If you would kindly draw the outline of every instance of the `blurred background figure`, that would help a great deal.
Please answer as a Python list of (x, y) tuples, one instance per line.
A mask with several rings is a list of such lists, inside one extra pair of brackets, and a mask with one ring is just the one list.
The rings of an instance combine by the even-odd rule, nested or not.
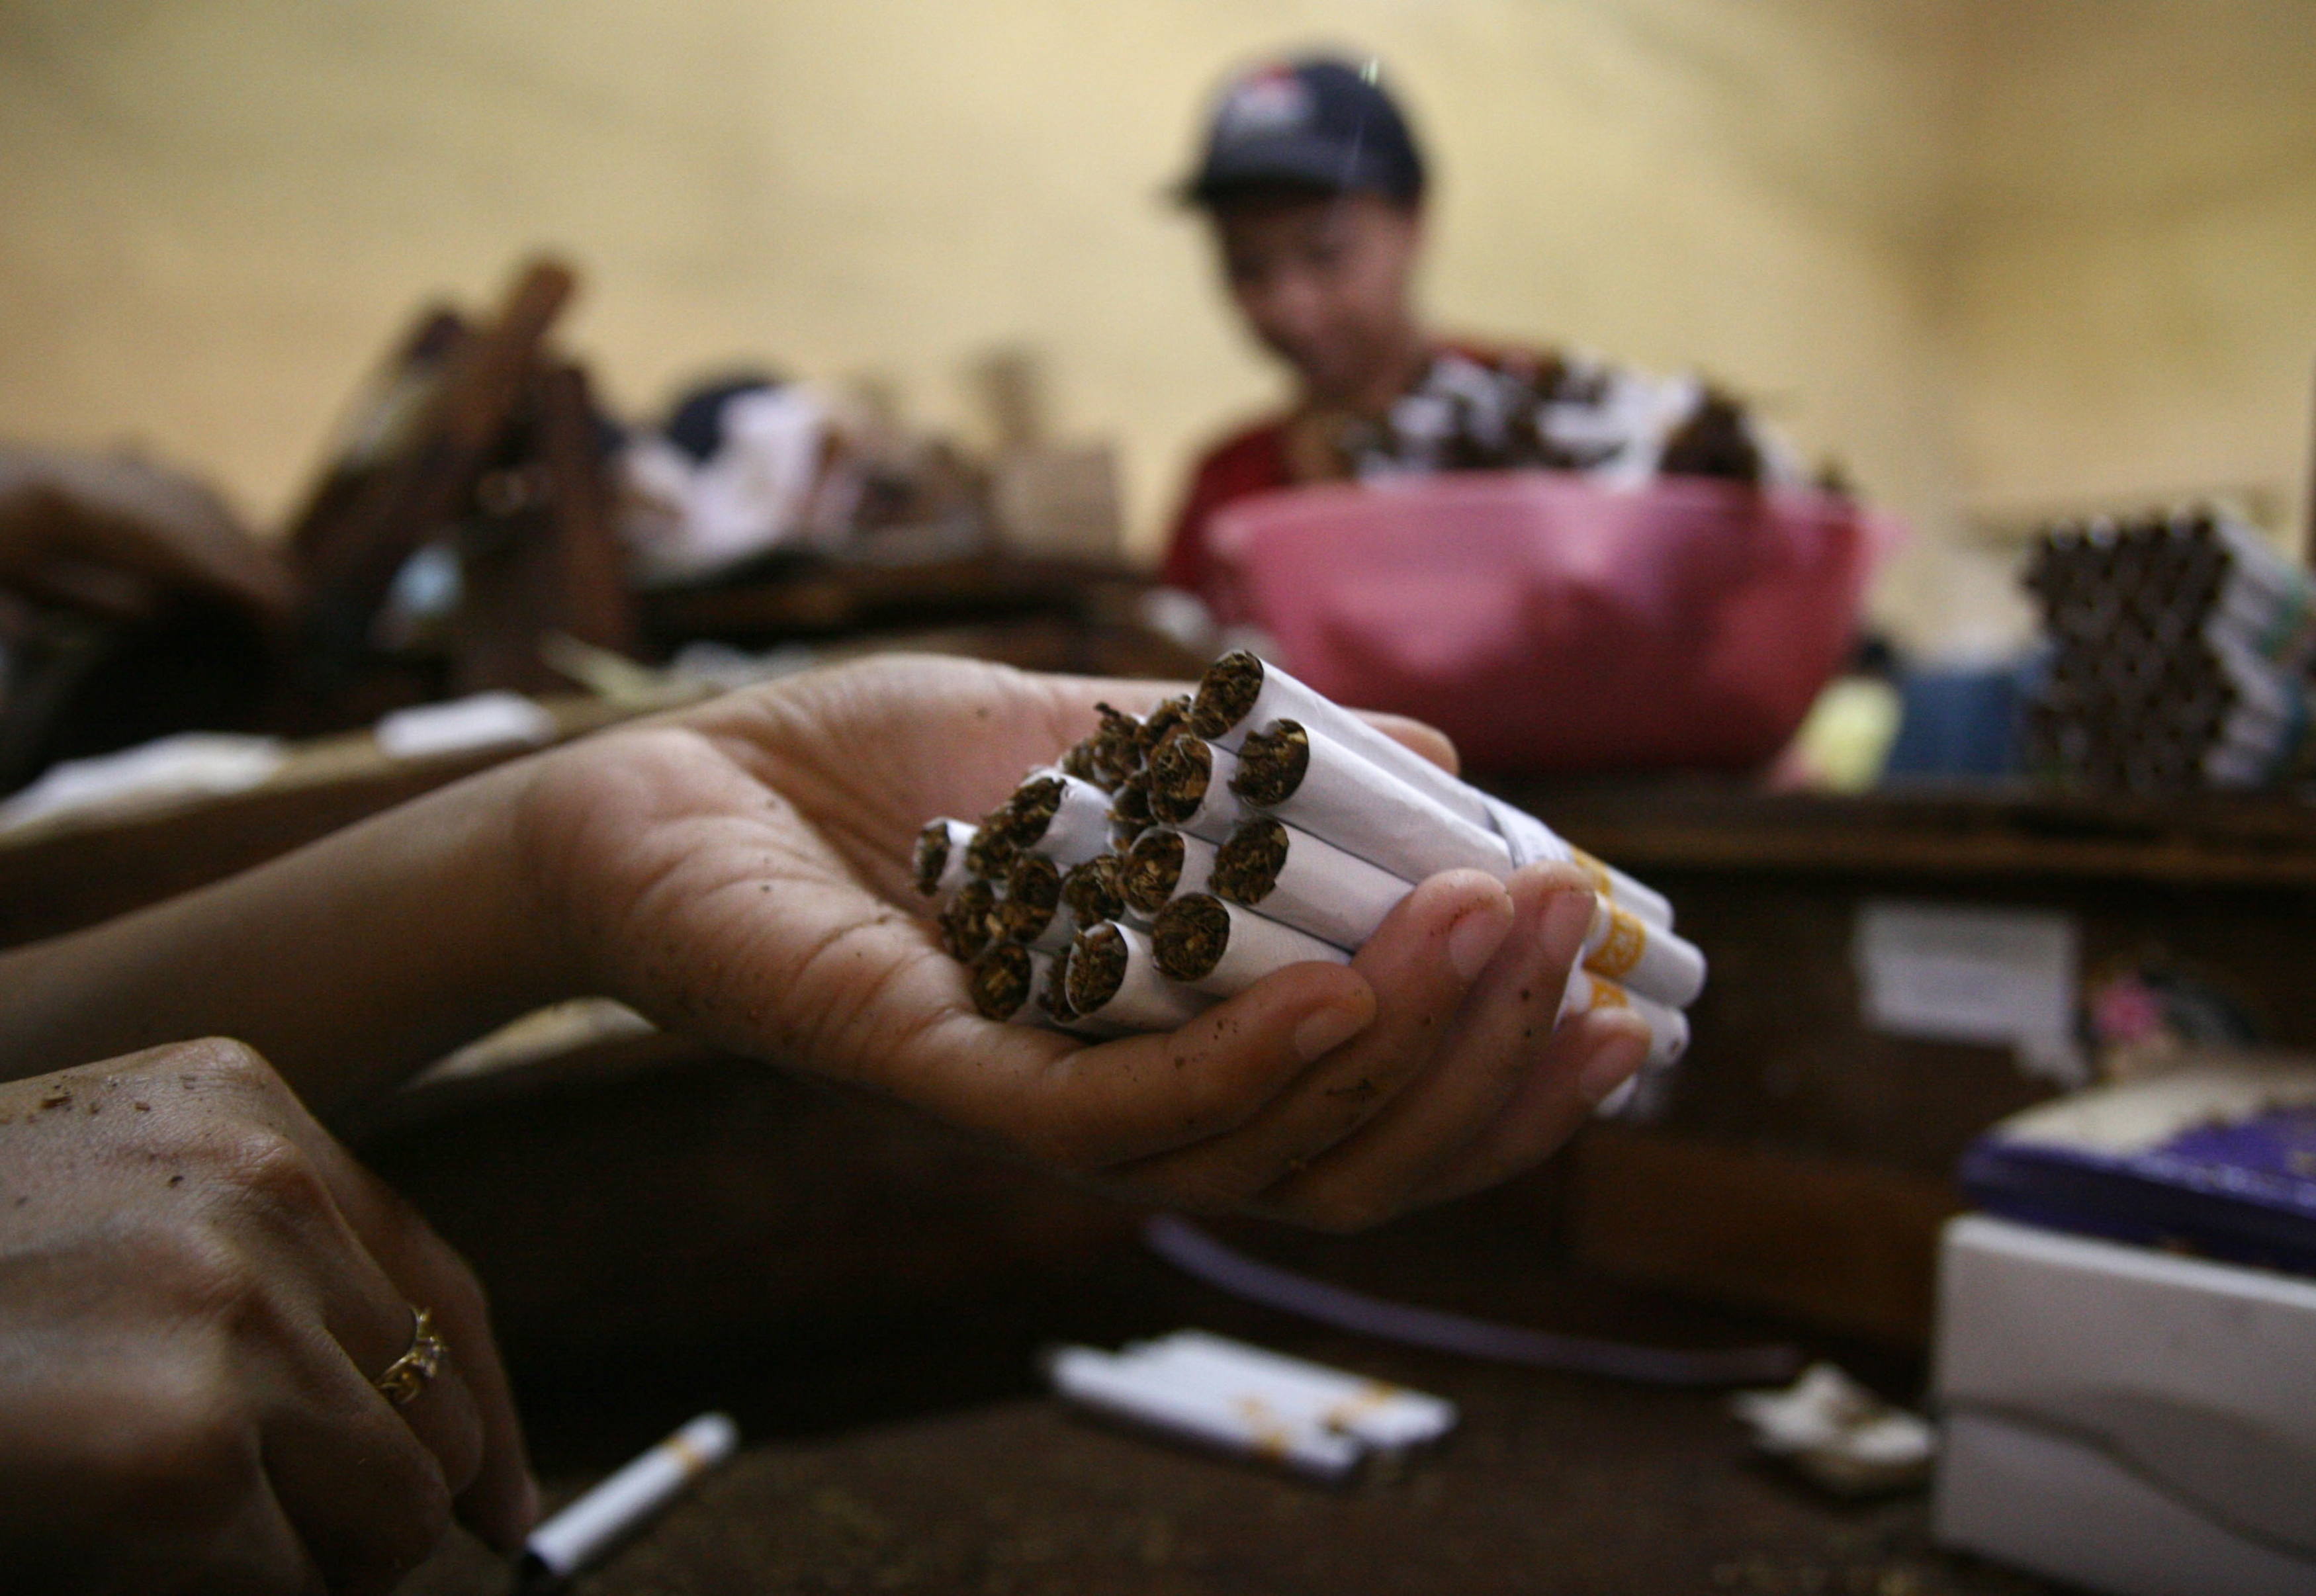
[(1207, 126), (1200, 161), (1181, 195), (1207, 218), (1227, 290), (1250, 334), (1290, 370), (1296, 390), (1288, 410), (1233, 434), (1198, 464), (1165, 558), (1166, 580), (1210, 598), (1218, 596), (1208, 539), (1213, 513), (1236, 499), (1295, 485), (1457, 469), (1544, 468), (1582, 471), (1628, 483), (1659, 473), (1790, 481), (1796, 472), (1771, 450), (1734, 402), (1690, 378), (1661, 379), (1587, 358), (1441, 338), (1423, 326), (1414, 296), (1425, 235), (1426, 163), (1406, 118), (1385, 87), (1377, 63), (1314, 58), (1260, 66), (1234, 78), (1221, 94)]

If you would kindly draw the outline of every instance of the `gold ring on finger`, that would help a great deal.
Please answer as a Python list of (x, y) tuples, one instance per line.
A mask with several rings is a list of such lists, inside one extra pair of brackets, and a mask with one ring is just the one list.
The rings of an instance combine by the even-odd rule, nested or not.
[(405, 1405), (414, 1400), (438, 1374), (449, 1351), (447, 1344), (434, 1331), (430, 1310), (413, 1305), (414, 1328), (410, 1348), (373, 1381), (374, 1386), (396, 1406)]

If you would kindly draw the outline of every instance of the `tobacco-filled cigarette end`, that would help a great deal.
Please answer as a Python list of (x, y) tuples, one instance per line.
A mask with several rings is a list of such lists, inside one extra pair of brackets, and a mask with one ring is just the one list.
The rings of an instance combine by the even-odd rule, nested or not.
[(1225, 736), (1252, 711), (1263, 688), (1265, 668), (1262, 661), (1248, 650), (1235, 650), (1222, 656), (1210, 664), (1200, 682), (1189, 712), (1189, 727), (1201, 737), (1211, 739)]
[(941, 879), (948, 867), (952, 849), (952, 822), (944, 817), (928, 823), (920, 832), (914, 853), (914, 877), (917, 888), (923, 896), (931, 897), (939, 892)]
[(986, 1019), (1002, 1021), (1011, 1019), (1030, 1000), (1035, 978), (1035, 963), (1029, 950), (1018, 943), (1005, 942), (988, 948), (968, 966), (968, 985), (977, 1011)]
[(991, 920), (998, 905), (995, 889), (984, 879), (968, 880), (940, 915), (939, 923), (944, 947), (952, 958), (967, 963), (987, 948), (995, 932)]
[(968, 869), (975, 876), (993, 878), (1002, 875), (1018, 853), (1018, 821), (1010, 801), (991, 811), (981, 821), (966, 850), (966, 860)]
[(1101, 723), (1090, 740), (1092, 762), (1106, 779), (1100, 784), (1112, 789), (1128, 776), (1143, 762), (1142, 722), (1103, 701), (1095, 706)]
[(1287, 834), (1283, 823), (1266, 817), (1244, 822), (1218, 849), (1209, 881), (1214, 895), (1250, 907), (1260, 904), (1272, 892), (1290, 851)]
[(1090, 927), (1078, 933), (1069, 955), (1064, 989), (1069, 1005), (1076, 1015), (1095, 1013), (1112, 1000), (1123, 986), (1131, 954), (1122, 932), (1115, 923), (1106, 923)]
[(1017, 842), (1025, 843), (1041, 836), (1059, 810), (1066, 789), (1061, 779), (1051, 774), (1033, 777), (1024, 780), (1004, 807), (1012, 819), (1011, 834)]
[(1244, 801), (1260, 807), (1283, 804), (1299, 789), (1308, 771), (1310, 753), (1308, 734), (1298, 722), (1281, 718), (1246, 737), (1240, 749), (1238, 771), (1232, 789)]
[(1154, 817), (1168, 824), (1179, 824), (1195, 816), (1207, 796), (1212, 779), (1214, 762), (1211, 748), (1204, 740), (1194, 736), (1176, 736), (1154, 753), (1149, 766), (1150, 806)]
[(1065, 1025), (1079, 1019), (1081, 1015), (1068, 997), (1067, 976), (1074, 949), (1074, 941), (1072, 950), (1052, 960), (1037, 998), (1045, 1013), (1057, 1024)]
[(1127, 907), (1120, 881), (1126, 860), (1117, 852), (1107, 852), (1072, 869), (1061, 880), (1061, 897), (1075, 925), (1081, 928), (1115, 918)]
[(1142, 722), (1139, 738), (1141, 754), (1145, 761), (1174, 733), (1189, 726), (1193, 700), (1190, 695), (1180, 695), (1161, 701)]
[(1091, 735), (1071, 746), (1056, 762), (1056, 767), (1068, 775), (1100, 785), (1106, 785), (1093, 753), (1097, 735)]
[(1026, 942), (1036, 939), (1051, 922), (1060, 902), (1061, 871), (1052, 860), (1039, 854), (1022, 854), (1007, 871), (1004, 896), (994, 907), (993, 926), (996, 934), (1007, 940)]
[(1149, 825), (1154, 817), (1151, 798), (1149, 772), (1145, 770), (1136, 771), (1119, 783), (1113, 792), (1110, 816), (1115, 825), (1138, 829)]
[(1181, 877), (1187, 851), (1182, 834), (1166, 830), (1152, 830), (1136, 839), (1128, 851), (1126, 864), (1120, 874), (1119, 888), (1128, 905), (1145, 915), (1156, 916), (1171, 899)]
[(1157, 915), (1151, 932), (1154, 958), (1161, 973), (1178, 982), (1196, 982), (1212, 973), (1228, 949), (1231, 932), (1230, 914), (1219, 899), (1204, 893), (1176, 897)]

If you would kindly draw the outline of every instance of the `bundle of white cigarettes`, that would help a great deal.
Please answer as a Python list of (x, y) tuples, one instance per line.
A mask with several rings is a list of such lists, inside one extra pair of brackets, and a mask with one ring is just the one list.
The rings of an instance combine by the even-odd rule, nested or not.
[(1047, 1025), (1097, 1038), (1173, 1029), (1283, 966), (1311, 960), (1346, 963), (1417, 882), (1442, 870), (1474, 867), (1501, 878), (1537, 860), (1572, 862), (1592, 877), (1599, 900), (1581, 961), (1563, 998), (1561, 1019), (1605, 1006), (1629, 1009), (1652, 1032), (1649, 1065), (1604, 1111), (1633, 1101), (1644, 1077), (1676, 1062), (1688, 1045), (1685, 1009), (1701, 992), (1706, 969), (1699, 950), (1673, 933), (1670, 905), (1659, 894), (1572, 847), (1538, 820), (1464, 782), (1277, 668), (1243, 651), (1216, 660), (1192, 696), (1163, 701), (1141, 721), (1103, 705), (1100, 728), (1027, 778), (976, 825), (944, 817), (925, 825), (915, 854), (918, 887), (936, 910), (947, 950), (967, 967), (975, 1004), (991, 1020)]

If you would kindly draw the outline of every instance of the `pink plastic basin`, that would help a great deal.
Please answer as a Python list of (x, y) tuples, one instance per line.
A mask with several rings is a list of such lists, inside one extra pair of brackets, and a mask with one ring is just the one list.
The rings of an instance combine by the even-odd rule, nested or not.
[(1287, 668), (1337, 700), (1420, 717), (1452, 735), (1474, 770), (1560, 770), (1759, 764), (1781, 749), (1850, 649), (1866, 577), (1877, 554), (1900, 536), (1898, 524), (1831, 496), (1700, 479), (1667, 478), (1636, 489), (1608, 489), (1571, 474), (1454, 474), (1372, 486), (1331, 485), (1268, 494), (1227, 507), (1212, 533), (1228, 587), (1222, 609), (1273, 634)]

